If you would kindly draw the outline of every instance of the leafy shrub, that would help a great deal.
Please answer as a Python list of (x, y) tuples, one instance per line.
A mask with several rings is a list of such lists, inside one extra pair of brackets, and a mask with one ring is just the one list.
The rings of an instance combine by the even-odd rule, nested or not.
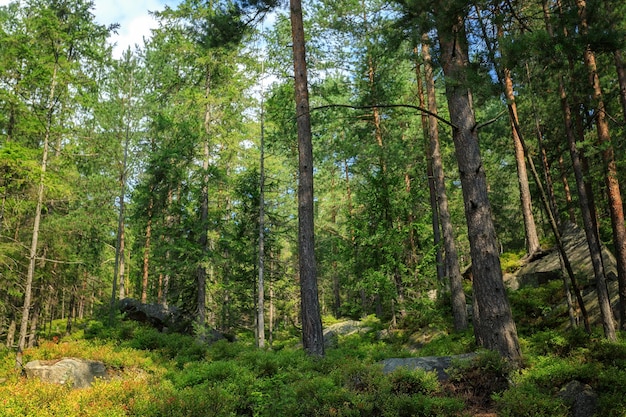
[(440, 389), (438, 378), (436, 372), (427, 372), (419, 369), (413, 370), (403, 368), (399, 368), (390, 374), (389, 379), (390, 377), (392, 388), (392, 392), (396, 394), (425, 394), (427, 395), (437, 393)]
[(471, 330), (468, 330), (464, 332), (444, 333), (435, 337), (428, 343), (420, 349), (420, 356), (441, 356), (454, 355), (466, 353), (476, 350), (475, 339)]
[(523, 385), (512, 388), (501, 394), (494, 395), (494, 399), (498, 410), (499, 416), (504, 417), (566, 417), (570, 414), (568, 408), (562, 401), (556, 397), (539, 389), (538, 387), (531, 384), (523, 384)]
[(521, 258), (525, 255), (525, 251), (520, 251), (516, 252), (506, 252), (501, 255), (500, 258), (501, 267), (503, 271), (511, 273), (517, 271), (521, 266)]

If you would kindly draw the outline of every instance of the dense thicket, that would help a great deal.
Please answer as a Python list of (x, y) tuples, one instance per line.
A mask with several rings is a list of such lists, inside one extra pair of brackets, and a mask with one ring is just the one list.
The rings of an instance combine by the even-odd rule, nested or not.
[[(95, 24), (90, 0), (33, 0), (0, 7), (0, 334), (9, 346), (33, 344), (55, 318), (66, 318), (68, 333), (75, 318), (111, 311), (121, 296), (180, 307), (195, 319), (197, 336), (203, 338), (207, 329), (257, 331), (258, 276), (264, 277), (262, 308), (270, 342), (274, 331), (309, 325), (299, 313), (302, 298), (319, 296), (318, 314), (355, 318), (373, 314), (395, 326), (419, 324), (432, 302), (447, 304), (457, 330), (467, 326), (465, 297), (473, 302), (473, 326), (478, 343), (516, 361), (520, 354), (498, 258), (504, 252), (535, 257), (553, 236), (547, 220), (553, 214), (556, 223), (581, 222), (594, 256), (603, 242), (617, 253), (621, 300), (620, 326), (626, 326), (626, 244), (620, 186), (624, 181), (622, 136), (626, 119), (626, 80), (622, 56), (626, 26), (622, 2), (607, 0), (450, 1), (406, 0), (396, 2), (319, 0), (303, 3), (312, 159), (298, 169), (298, 123), (302, 118), (295, 105), (293, 40), (287, 11), (275, 2), (203, 1), (185, 0), (154, 15), (159, 24), (146, 44), (115, 59), (106, 38), (115, 27)], [(601, 259), (592, 256), (605, 336), (616, 337)], [(303, 259), (302, 213), (313, 214), (315, 245)], [(297, 191), (309, 173), (314, 180), (309, 211), (302, 212), (303, 194)], [(300, 278), (318, 283), (298, 291)], [(460, 270), (466, 271), (473, 286), (463, 285)], [(259, 235), (263, 240), (263, 260), (259, 260)]]

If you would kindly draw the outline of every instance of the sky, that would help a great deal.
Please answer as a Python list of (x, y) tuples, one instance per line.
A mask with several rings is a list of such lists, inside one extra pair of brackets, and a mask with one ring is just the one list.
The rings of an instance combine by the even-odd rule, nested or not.
[[(100, 24), (109, 25), (117, 22), (120, 26), (116, 33), (110, 37), (109, 42), (117, 44), (114, 49), (114, 57), (119, 58), (124, 50), (130, 46), (133, 50), (135, 45), (143, 45), (143, 37), (150, 37), (150, 29), (156, 27), (156, 21), (150, 16), (149, 11), (154, 11), (163, 10), (165, 6), (175, 7), (182, 0), (94, 0), (95, 8), (92, 12), (94, 13), (96, 21)], [(7, 0), (0, 0), (0, 6), (6, 5), (13, 1)]]

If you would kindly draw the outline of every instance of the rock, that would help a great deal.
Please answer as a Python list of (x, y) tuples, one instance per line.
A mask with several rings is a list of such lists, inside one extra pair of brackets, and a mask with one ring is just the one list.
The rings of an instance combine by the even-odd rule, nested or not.
[(127, 319), (149, 324), (160, 331), (170, 330), (185, 334), (190, 333), (192, 328), (189, 320), (185, 318), (178, 308), (174, 306), (164, 306), (160, 304), (143, 304), (139, 301), (131, 298), (121, 299), (118, 306), (121, 312), (125, 314)]
[(462, 355), (444, 356), (415, 357), (409, 358), (392, 358), (386, 359), (380, 362), (383, 366), (383, 373), (390, 373), (399, 368), (405, 368), (410, 370), (421, 369), (428, 372), (434, 371), (437, 372), (438, 378), (441, 382), (446, 380), (450, 377), (446, 371), (452, 366), (452, 362), (456, 360), (463, 360), (470, 359), (477, 355), (473, 353), (460, 354)]
[(42, 361), (38, 360), (29, 362), (25, 365), (25, 371), (28, 378), (36, 377), (45, 382), (53, 383), (63, 385), (68, 384), (74, 388), (84, 388), (90, 386), (96, 378), (108, 379), (105, 366), (102, 362), (73, 358), (64, 358), (64, 359), (53, 361)]
[(589, 385), (573, 380), (564, 386), (560, 391), (558, 395), (570, 408), (572, 417), (593, 417), (597, 411), (597, 395)]
[(330, 332), (334, 332), (338, 335), (348, 335), (358, 333), (366, 333), (372, 330), (368, 327), (364, 326), (360, 321), (352, 320), (346, 320), (348, 321), (339, 322), (329, 326), (324, 329), (324, 333)]
[[(585, 232), (573, 224), (568, 224), (563, 227), (562, 236), (563, 245), (572, 266), (577, 277), (582, 278), (580, 284), (585, 285), (592, 283), (594, 274), (590, 258)], [(561, 266), (559, 252), (556, 247), (553, 248), (540, 258), (527, 263), (515, 273), (520, 288), (540, 285), (555, 279), (561, 279)], [(602, 254), (607, 277), (610, 279), (617, 276), (616, 263), (615, 258), (606, 247), (602, 246)]]
[[(601, 317), (595, 285), (594, 272), (584, 231), (571, 223), (563, 227), (562, 236), (564, 247), (577, 279), (591, 323), (596, 324), (601, 323)], [(541, 257), (526, 264), (515, 273), (519, 287), (538, 286), (555, 279), (561, 279), (562, 275), (559, 252), (554, 248)], [(602, 252), (603, 262), (607, 279), (607, 285), (611, 299), (611, 306), (615, 312), (619, 302), (616, 260), (614, 256), (606, 247), (602, 246)]]
[(339, 322), (329, 326), (323, 329), (324, 345), (327, 348), (334, 348), (338, 347), (339, 341), (339, 336), (349, 335), (358, 333), (360, 334), (370, 332), (371, 328), (364, 326), (360, 321), (348, 320), (347, 321)]
[(331, 330), (327, 331), (324, 331), (323, 335), (324, 341), (324, 347), (327, 349), (337, 348), (339, 343), (338, 342), (338, 335), (335, 331)]

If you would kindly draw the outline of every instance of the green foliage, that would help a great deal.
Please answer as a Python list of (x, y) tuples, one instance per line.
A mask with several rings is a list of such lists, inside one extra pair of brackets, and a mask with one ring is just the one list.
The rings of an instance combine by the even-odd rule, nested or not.
[(515, 322), (520, 331), (539, 331), (543, 329), (553, 328), (561, 323), (566, 316), (567, 312), (564, 301), (563, 283), (562, 280), (552, 280), (546, 284), (535, 287), (526, 287), (509, 293), (509, 300), (512, 307)]
[(438, 379), (437, 374), (433, 372), (428, 372), (421, 370), (410, 370), (403, 368), (397, 368), (390, 376), (392, 387), (392, 391), (397, 394), (406, 394), (419, 393), (427, 395), (433, 395), (440, 392), (441, 388)]
[(475, 340), (471, 329), (464, 332), (440, 333), (434, 337), (424, 346), (420, 350), (420, 355), (425, 356), (443, 356), (461, 354), (474, 351), (476, 347)]
[(569, 415), (569, 411), (562, 401), (556, 398), (552, 395), (531, 384), (525, 384), (516, 387), (494, 397), (497, 405), (499, 415), (503, 417), (565, 417)]
[(515, 252), (506, 252), (501, 255), (500, 258), (501, 267), (503, 271), (511, 273), (516, 271), (521, 267), (520, 260), (525, 255), (525, 251), (519, 251)]

